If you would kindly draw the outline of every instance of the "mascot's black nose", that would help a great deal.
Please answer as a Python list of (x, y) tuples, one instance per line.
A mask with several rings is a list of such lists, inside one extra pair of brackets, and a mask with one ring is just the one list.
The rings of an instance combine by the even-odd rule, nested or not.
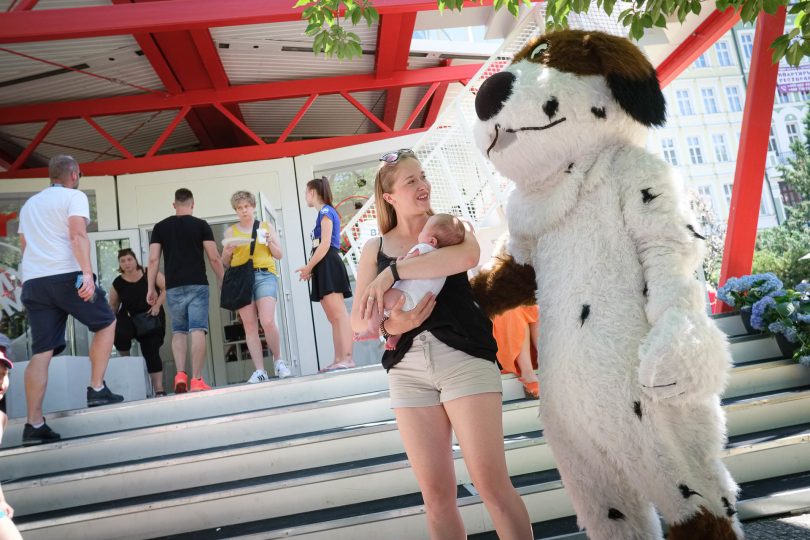
[(495, 116), (502, 109), (505, 102), (512, 93), (512, 88), (516, 78), (511, 72), (500, 72), (486, 79), (478, 90), (475, 101), (475, 107), (477, 115), (481, 121), (485, 121)]

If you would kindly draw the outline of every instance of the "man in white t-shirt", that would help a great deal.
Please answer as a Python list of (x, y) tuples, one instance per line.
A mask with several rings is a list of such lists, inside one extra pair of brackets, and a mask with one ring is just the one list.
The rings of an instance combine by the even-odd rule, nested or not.
[(112, 393), (103, 380), (114, 339), (115, 317), (107, 302), (104, 290), (96, 285), (92, 271), (87, 226), (90, 219), (87, 195), (77, 189), (81, 175), (78, 164), (71, 156), (55, 156), (49, 162), (50, 186), (27, 200), (20, 211), (19, 234), (23, 254), (21, 267), (23, 282), (22, 302), (26, 309), (31, 330), (33, 354), (25, 372), (25, 384), (28, 422), (23, 430), (23, 446), (53, 442), (61, 437), (45, 423), (42, 406), (47, 384), (49, 363), (54, 354), (59, 354), (65, 347), (65, 332), (67, 316), (72, 315), (95, 333), (90, 348), (91, 384), (87, 389), (87, 403), (90, 407), (123, 401), (123, 397)]

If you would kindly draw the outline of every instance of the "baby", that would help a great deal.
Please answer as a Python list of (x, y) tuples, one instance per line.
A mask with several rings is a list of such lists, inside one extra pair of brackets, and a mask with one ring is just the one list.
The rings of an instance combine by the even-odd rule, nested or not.
[[(465, 228), (463, 223), (456, 217), (449, 214), (435, 214), (428, 219), (417, 238), (418, 242), (402, 259), (406, 259), (424, 254), (439, 248), (459, 244), (465, 239)], [(445, 277), (430, 279), (401, 280), (385, 293), (383, 305), (386, 315), (397, 303), (402, 296), (406, 297), (402, 310), (409, 311), (413, 309), (428, 292), (437, 295), (441, 290), (445, 282)], [(379, 339), (379, 327), (382, 317), (377, 310), (374, 310), (367, 331), (357, 336), (356, 341)], [(386, 341), (386, 349), (391, 350), (395, 348), (400, 336), (391, 336)]]

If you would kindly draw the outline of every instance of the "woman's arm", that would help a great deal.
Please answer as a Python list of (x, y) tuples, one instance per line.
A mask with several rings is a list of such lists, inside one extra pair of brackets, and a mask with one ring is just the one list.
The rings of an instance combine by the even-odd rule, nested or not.
[(303, 267), (296, 270), (300, 275), (301, 279), (309, 279), (315, 267), (326, 255), (330, 247), (333, 223), (328, 216), (324, 215), (321, 220), (321, 235), (319, 244), (308, 263)]
[[(445, 277), (469, 270), (477, 265), (480, 257), (480, 248), (474, 234), (468, 230), (462, 243), (457, 245), (445, 247), (422, 255), (397, 262), (396, 266), (400, 279), (430, 279), (440, 277)], [(382, 313), (383, 295), (394, 283), (393, 273), (388, 270), (380, 273), (366, 288), (362, 294), (358, 296), (362, 309), (368, 304), (373, 304)], [(374, 298), (373, 302), (368, 301), (369, 297)]]
[(156, 280), (156, 284), (160, 291), (157, 300), (155, 304), (150, 311), (152, 316), (156, 316), (159, 314), (160, 308), (164, 305), (166, 296), (166, 291), (165, 276), (160, 272), (158, 272)]
[(283, 251), (278, 234), (274, 227), (268, 223), (264, 223), (267, 227), (267, 246), (273, 258), (280, 260), (283, 256)]
[(120, 305), (120, 300), (117, 292), (114, 286), (111, 284), (109, 292), (108, 302), (112, 309), (113, 313), (117, 313)]
[[(235, 247), (231, 244), (223, 245), (223, 249), (222, 253), (221, 258), (222, 263), (225, 268), (229, 267), (230, 265)], [(223, 240), (230, 238), (234, 235), (231, 227), (227, 227), (223, 235)]]

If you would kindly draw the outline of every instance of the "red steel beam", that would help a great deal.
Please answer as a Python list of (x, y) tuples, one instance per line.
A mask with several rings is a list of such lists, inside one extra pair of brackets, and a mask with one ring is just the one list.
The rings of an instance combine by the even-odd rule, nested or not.
[[(773, 16), (762, 12), (757, 19), (750, 72), (743, 115), (742, 128), (735, 172), (724, 251), (719, 283), (723, 284), (731, 277), (738, 277), (751, 272), (766, 163), (768, 141), (772, 118), (778, 66), (772, 62), (771, 43), (784, 32), (786, 9), (783, 5)], [(730, 310), (728, 306), (722, 304), (721, 309)]]
[(393, 130), (383, 122), (363, 105), (347, 92), (340, 92), (340, 95), (355, 107), (382, 130), (388, 132)]
[(727, 33), (740, 19), (740, 14), (731, 7), (722, 12), (715, 10), (657, 67), (657, 72), (660, 86), (664, 87), (676, 78), (721, 37)]
[(135, 157), (117, 140), (113, 137), (107, 132), (90, 117), (84, 117), (84, 120), (95, 129), (116, 148), (123, 154), (125, 158), (131, 159)]
[(22, 11), (30, 11), (35, 7), (39, 0), (17, 0), (17, 1), (12, 3), (12, 4), (7, 11), (11, 12)]
[(178, 113), (146, 154), (146, 157), (153, 157), (156, 153), (175, 129), (179, 123), (183, 120), (190, 110), (190, 106), (184, 106)]
[[(389, 138), (424, 132), (424, 128), (391, 132), (381, 132), (349, 136), (287, 142), (280, 144), (257, 145), (245, 147), (220, 149), (174, 154), (169, 154), (131, 159), (111, 160), (102, 162), (81, 164), (82, 171), (85, 175), (100, 176), (108, 176), (178, 169), (289, 157), (381, 140)], [(40, 178), (47, 177), (48, 171), (46, 167), (0, 173), (0, 179), (29, 178)]]
[(13, 171), (19, 168), (28, 158), (44, 139), (48, 134), (57, 122), (58, 121), (54, 119), (48, 121), (39, 132), (36, 136), (17, 158), (11, 166), (11, 170)]
[[(411, 42), (415, 25), (416, 13), (383, 15), (380, 19), (375, 57), (375, 75), (379, 78), (387, 78), (396, 71), (407, 69)], [(386, 101), (384, 107), (383, 122), (394, 130), (402, 92), (402, 88), (391, 88), (386, 91)]]
[(215, 102), (214, 107), (243, 132), (258, 145), (264, 145), (266, 143), (238, 118), (225, 107), (221, 104)]
[[(237, 2), (224, 2), (220, 0), (170, 0), (172, 1), (58, 9), (9, 13), (0, 18), (0, 43), (11, 43), (45, 41), (129, 34), (168, 32), (218, 27), (295, 21), (300, 20), (304, 7), (292, 8), (289, 0), (241, 0)], [(382, 15), (437, 10), (436, 0), (375, 0), (374, 7)], [(492, 0), (468, 1), (464, 5), (469, 8), (492, 5)]]
[(321, 95), (378, 90), (401, 87), (424, 86), (437, 82), (452, 82), (471, 77), (481, 68), (479, 64), (396, 71), (387, 79), (378, 79), (373, 74), (354, 75), (274, 82), (235, 86), (222, 90), (191, 90), (175, 96), (148, 94), (24, 105), (17, 105), (0, 108), (0, 125), (46, 121), (52, 118), (76, 118), (175, 109), (187, 106), (209, 105), (213, 103), (233, 103), (304, 97), (317, 93)]
[(312, 94), (300, 109), (296, 115), (278, 139), (275, 144), (283, 143), (292, 132), (318, 96), (318, 94)]
[(428, 89), (423, 96), (419, 102), (415, 107), (411, 114), (404, 124), (402, 129), (409, 129), (430, 98), (431, 98), (441, 83), (433, 83)]

